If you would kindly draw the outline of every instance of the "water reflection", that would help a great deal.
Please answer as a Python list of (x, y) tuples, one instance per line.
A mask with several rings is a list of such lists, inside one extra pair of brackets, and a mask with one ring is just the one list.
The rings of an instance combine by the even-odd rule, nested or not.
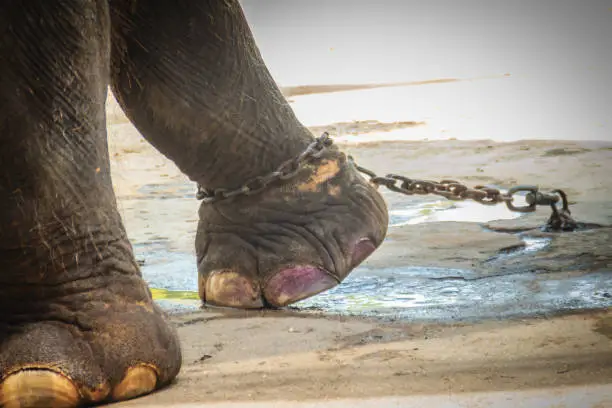
[(467, 320), (488, 317), (514, 317), (568, 310), (596, 308), (612, 306), (612, 300), (606, 294), (612, 293), (612, 281), (605, 279), (603, 274), (594, 274), (564, 279), (541, 279), (535, 274), (496, 276), (482, 279), (465, 277), (466, 272), (458, 271), (449, 275), (449, 269), (427, 268), (391, 268), (379, 270), (362, 269), (353, 274), (341, 285), (327, 292), (297, 304), (298, 309), (314, 309), (346, 314), (356, 314), (415, 320), (427, 319), (442, 320), (450, 318), (457, 320)]

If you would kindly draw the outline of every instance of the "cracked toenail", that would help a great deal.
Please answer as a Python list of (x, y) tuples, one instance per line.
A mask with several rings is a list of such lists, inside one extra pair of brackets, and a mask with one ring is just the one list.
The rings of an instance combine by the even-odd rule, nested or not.
[(361, 263), (375, 251), (376, 247), (372, 241), (368, 238), (363, 238), (356, 243), (353, 249), (352, 258), (352, 267), (355, 267)]
[(267, 301), (273, 306), (282, 307), (317, 294), (337, 285), (339, 282), (322, 269), (317, 267), (305, 265), (307, 266), (296, 266), (285, 269), (279, 272), (268, 281), (265, 290), (265, 296)]
[(75, 407), (79, 405), (80, 401), (80, 396), (77, 388), (71, 380), (64, 376), (56, 372), (44, 369), (27, 369), (15, 373), (8, 376), (0, 385), (0, 406), (6, 408), (60, 408)]
[(206, 302), (213, 305), (246, 308), (263, 308), (263, 303), (259, 288), (254, 285), (249, 279), (231, 270), (219, 270), (213, 272), (209, 275), (206, 283), (205, 296)]
[(150, 366), (142, 364), (140, 365), (128, 368), (123, 379), (114, 389), (112, 395), (113, 400), (124, 400), (134, 398), (149, 393), (155, 389), (157, 384), (157, 372)]

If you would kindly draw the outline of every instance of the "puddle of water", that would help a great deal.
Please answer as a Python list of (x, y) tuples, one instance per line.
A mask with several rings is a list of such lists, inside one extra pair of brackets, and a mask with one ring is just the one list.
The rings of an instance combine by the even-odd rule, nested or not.
[(198, 309), (201, 304), (198, 293), (195, 291), (177, 291), (155, 288), (151, 288), (152, 297), (159, 306), (164, 309), (171, 312), (192, 311)]
[(147, 244), (134, 244), (134, 252), (137, 259), (141, 265), (141, 270), (144, 278), (151, 288), (156, 299), (177, 298), (168, 295), (174, 293), (179, 293), (193, 291), (197, 291), (197, 267), (194, 255), (177, 252), (169, 251), (166, 244), (158, 241)]
[(534, 274), (499, 276), (482, 279), (468, 279), (469, 271), (454, 271), (456, 276), (448, 276), (449, 269), (411, 268), (370, 270), (362, 269), (354, 273), (341, 285), (327, 292), (295, 304), (296, 308), (306, 310), (312, 309), (341, 314), (367, 315), (407, 320), (469, 320), (484, 318), (516, 317), (537, 314), (545, 314), (563, 311), (608, 307), (612, 306), (612, 299), (608, 296), (612, 291), (612, 282), (607, 274), (594, 274), (564, 279), (553, 279), (541, 280)]
[[(597, 274), (571, 278), (542, 280), (535, 274), (506, 275), (479, 279), (469, 270), (412, 267), (371, 269), (360, 266), (340, 286), (294, 305), (299, 310), (320, 310), (330, 313), (363, 315), (414, 320), (471, 319), (490, 317), (503, 317), (612, 306), (612, 280), (609, 275)], [(152, 289), (153, 297), (161, 307), (170, 311), (194, 310), (200, 306), (197, 290), (197, 268), (194, 254), (176, 248), (177, 238), (193, 245), (195, 223), (189, 223), (189, 232), (176, 238), (174, 229), (183, 231), (185, 227), (164, 222), (144, 222), (153, 214), (174, 219), (194, 210), (183, 203), (187, 200), (192, 201), (193, 188), (167, 189), (163, 186), (149, 185), (143, 191), (143, 197), (125, 198), (122, 203), (128, 215), (128, 223), (135, 226), (131, 234), (135, 254), (141, 265), (143, 276)], [(504, 205), (487, 207), (468, 201), (457, 202), (421, 197), (395, 197), (390, 200), (390, 225), (392, 229), (402, 225), (441, 221), (468, 221), (482, 223), (496, 219), (515, 218), (521, 215), (508, 211)], [(496, 257), (518, 256), (545, 248), (550, 242), (545, 238), (524, 238), (525, 248)], [(144, 198), (151, 194), (165, 197), (162, 201)]]
[(484, 206), (478, 203), (469, 201), (455, 202), (446, 200), (428, 201), (420, 199), (415, 200), (407, 200), (389, 211), (390, 219), (390, 227), (396, 227), (406, 225), (411, 225), (430, 222), (453, 221), (483, 223), (495, 220), (506, 219), (515, 219), (521, 216), (521, 213), (514, 213), (508, 210), (504, 205), (490, 206)]
[(538, 251), (543, 249), (547, 247), (551, 242), (551, 238), (523, 237), (521, 238), (525, 244), (525, 248), (521, 251), (530, 253)]
[(521, 237), (524, 247), (517, 248), (503, 253), (500, 253), (486, 260), (486, 262), (494, 262), (505, 259), (512, 258), (536, 252), (545, 248), (552, 242), (552, 238), (534, 237), (525, 237)]
[[(535, 274), (508, 275), (479, 279), (470, 270), (412, 267), (371, 269), (360, 266), (340, 286), (298, 303), (293, 307), (303, 311), (314, 310), (337, 314), (374, 316), (386, 318), (418, 320), (469, 320), (481, 318), (500, 318), (552, 313), (560, 311), (612, 307), (612, 281), (609, 274), (602, 273), (562, 279), (541, 279)], [(153, 298), (164, 308), (175, 311), (197, 309), (200, 305), (197, 291), (196, 266), (192, 256), (158, 249), (153, 256), (149, 256), (142, 267), (143, 276), (152, 288)], [(544, 243), (538, 242), (524, 250), (531, 250)]]

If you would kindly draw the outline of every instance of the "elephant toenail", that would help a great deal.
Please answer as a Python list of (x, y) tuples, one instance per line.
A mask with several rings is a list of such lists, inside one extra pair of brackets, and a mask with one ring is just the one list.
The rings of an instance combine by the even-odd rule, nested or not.
[(266, 299), (271, 306), (282, 307), (314, 295), (336, 286), (340, 282), (328, 273), (319, 267), (307, 266), (296, 266), (285, 269), (279, 272), (268, 281), (264, 293)]
[(248, 308), (261, 308), (264, 306), (259, 288), (254, 285), (249, 279), (231, 270), (222, 270), (212, 272), (208, 277), (205, 287), (205, 296), (206, 302), (212, 305), (231, 307)]
[(80, 405), (80, 395), (78, 390), (74, 383), (66, 377), (54, 371), (43, 369), (28, 369), (9, 375), (0, 385), (0, 407), (9, 408), (36, 408), (40, 407), (51, 408), (62, 408), (75, 407)]
[(158, 375), (156, 370), (148, 365), (143, 364), (128, 368), (124, 377), (118, 385), (114, 389), (112, 393), (112, 399), (117, 401), (130, 399), (150, 393), (156, 388)]
[(352, 258), (352, 267), (355, 267), (361, 263), (373, 253), (376, 249), (376, 247), (372, 241), (368, 238), (363, 238), (358, 241), (355, 245), (353, 249)]

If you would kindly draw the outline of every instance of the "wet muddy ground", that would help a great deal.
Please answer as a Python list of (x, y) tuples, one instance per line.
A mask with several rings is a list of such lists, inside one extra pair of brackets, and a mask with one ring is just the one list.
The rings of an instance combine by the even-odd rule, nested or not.
[[(388, 236), (382, 247), (337, 288), (294, 305), (299, 310), (370, 316), (407, 320), (466, 320), (547, 314), (612, 306), (612, 229), (607, 227), (564, 234), (547, 234), (540, 231), (550, 212), (546, 207), (527, 215), (512, 213), (502, 205), (487, 207), (471, 202), (453, 202), (435, 197), (402, 196), (383, 190), (389, 207), (391, 223)], [(448, 140), (359, 143), (359, 137), (342, 146), (362, 164), (383, 173), (390, 171), (418, 178), (432, 179), (453, 178), (469, 184), (486, 184), (503, 188), (518, 184), (538, 184), (543, 188), (564, 188), (569, 194), (577, 220), (605, 225), (612, 224), (611, 184), (612, 142), (520, 141), (508, 143)], [(193, 247), (199, 202), (194, 199), (195, 186), (141, 138), (133, 127), (111, 112), (109, 134), (115, 186), (121, 211), (143, 273), (157, 301), (170, 311), (198, 309), (196, 269)], [(363, 134), (371, 133), (376, 121), (364, 121)], [(388, 132), (390, 124), (381, 124), (381, 132)]]
[[(467, 202), (452, 202), (434, 197), (401, 196), (382, 190), (389, 207), (391, 223), (386, 242), (339, 287), (283, 310), (250, 311), (212, 309), (199, 310), (193, 242), (197, 226), (195, 187), (174, 166), (145, 142), (117, 109), (111, 110), (109, 131), (114, 185), (127, 230), (155, 300), (171, 314), (170, 319), (178, 331), (183, 352), (183, 368), (176, 382), (167, 390), (121, 404), (127, 406), (179, 406), (183, 403), (216, 404), (231, 401), (247, 406), (257, 400), (266, 405), (291, 406), (286, 401), (318, 401), (325, 407), (332, 401), (354, 407), (367, 400), (380, 406), (390, 402), (379, 397), (398, 396), (397, 406), (436, 404), (429, 394), (459, 406), (533, 405), (532, 393), (540, 393), (536, 403), (543, 406), (575, 406), (572, 398), (579, 398), (583, 406), (612, 407), (610, 381), (612, 377), (612, 227), (560, 234), (542, 233), (539, 228), (549, 217), (549, 208), (525, 215), (511, 213), (502, 205), (487, 207)], [(470, 185), (485, 184), (505, 188), (519, 184), (538, 184), (544, 189), (561, 188), (568, 192), (577, 221), (612, 225), (612, 141), (587, 142), (524, 140), (502, 143), (489, 140), (469, 140), (470, 130), (463, 127), (468, 140), (453, 140), (426, 116), (387, 118), (375, 115), (351, 122), (346, 116), (309, 124), (315, 132), (333, 130), (343, 149), (354, 156), (359, 163), (380, 173), (392, 172), (425, 179), (453, 178)], [(488, 133), (484, 125), (477, 135)], [(575, 396), (577, 390), (590, 397)]]

